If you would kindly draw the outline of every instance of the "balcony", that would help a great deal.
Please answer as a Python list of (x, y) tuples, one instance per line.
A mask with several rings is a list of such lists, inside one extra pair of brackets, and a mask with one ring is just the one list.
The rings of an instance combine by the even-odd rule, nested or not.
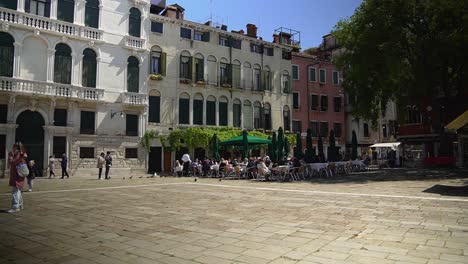
[(135, 93), (129, 92), (125, 92), (123, 93), (122, 94), (122, 103), (124, 104), (140, 106), (146, 105), (147, 103), (148, 98), (146, 94)]
[(128, 48), (132, 49), (143, 50), (146, 48), (145, 44), (145, 40), (137, 37), (130, 36), (126, 36), (125, 39), (125, 47)]
[(398, 131), (398, 135), (402, 136), (407, 135), (414, 135), (431, 134), (431, 129), (429, 124), (424, 124), (421, 123), (417, 124), (403, 124), (399, 126)]
[(23, 94), (28, 95), (33, 95), (57, 97), (80, 99), (90, 101), (99, 101), (103, 99), (104, 93), (103, 89), (75, 86), (69, 84), (51, 83), (39, 81), (25, 80), (18, 79), (5, 77), (0, 77), (0, 92), (10, 92)]
[(33, 28), (41, 30), (46, 30), (52, 33), (68, 35), (68, 36), (86, 39), (96, 41), (103, 41), (103, 31), (94, 28), (76, 25), (74, 24), (62, 21), (50, 19), (46, 17), (39, 16), (27, 13), (18, 12), (14, 10), (4, 8), (0, 8), (0, 22), (18, 26), (20, 27)]

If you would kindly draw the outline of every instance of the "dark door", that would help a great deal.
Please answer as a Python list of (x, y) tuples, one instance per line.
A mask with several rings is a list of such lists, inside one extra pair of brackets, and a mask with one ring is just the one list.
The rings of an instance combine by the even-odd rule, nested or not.
[(148, 173), (153, 173), (155, 172), (160, 173), (162, 170), (162, 148), (160, 147), (151, 147), (150, 150), (149, 156)]
[(164, 171), (167, 172), (171, 172), (172, 164), (173, 164), (171, 159), (172, 153), (173, 152), (168, 151), (164, 151)]
[(24, 146), (28, 155), (28, 160), (35, 160), (39, 175), (42, 176), (43, 163), (44, 159), (43, 155), (44, 153), (44, 129), (43, 131), (44, 119), (40, 113), (27, 110), (21, 113), (18, 117), (16, 121), (18, 126), (16, 130), (16, 141), (20, 141)]

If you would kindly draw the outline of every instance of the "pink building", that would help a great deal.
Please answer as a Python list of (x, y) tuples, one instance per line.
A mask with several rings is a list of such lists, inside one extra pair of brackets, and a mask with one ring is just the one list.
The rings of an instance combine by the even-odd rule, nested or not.
[(292, 53), (292, 76), (293, 98), (292, 127), (294, 132), (301, 132), (303, 139), (303, 146), (305, 149), (305, 142), (306, 132), (309, 127), (312, 131), (314, 149), (316, 146), (319, 132), (323, 137), (325, 157), (327, 155), (327, 149), (330, 130), (335, 131), (336, 146), (340, 148), (341, 153), (345, 153), (346, 137), (346, 133), (345, 129), (346, 123), (344, 104), (344, 92), (340, 85), (342, 77), (340, 73), (326, 56), (317, 56), (304, 53)]

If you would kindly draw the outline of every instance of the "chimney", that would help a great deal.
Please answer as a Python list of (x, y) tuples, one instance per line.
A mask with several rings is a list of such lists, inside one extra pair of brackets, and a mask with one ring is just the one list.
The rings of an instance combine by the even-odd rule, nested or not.
[(176, 4), (175, 5), (171, 5), (167, 6), (162, 15), (171, 18), (184, 20), (184, 13), (185, 9), (184, 9), (180, 6)]
[(273, 43), (278, 44), (280, 44), (279, 35), (277, 34), (273, 34)]
[(247, 36), (248, 36), (252, 37), (257, 38), (257, 29), (256, 25), (252, 24), (250, 24), (250, 23), (246, 25), (247, 31)]

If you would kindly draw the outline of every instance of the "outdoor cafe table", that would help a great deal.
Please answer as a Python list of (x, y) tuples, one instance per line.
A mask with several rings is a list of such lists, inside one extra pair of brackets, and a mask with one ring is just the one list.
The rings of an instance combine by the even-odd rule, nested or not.
[[(310, 175), (312, 175), (312, 172), (315, 171), (320, 172), (320, 170), (324, 169), (326, 170), (328, 166), (328, 163), (309, 163), (307, 164), (306, 164), (309, 176)], [(328, 172), (327, 173), (328, 175)]]
[(275, 167), (270, 170), (275, 171), (277, 171), (279, 174), (281, 178), (281, 180), (285, 180), (285, 179), (289, 172), (289, 168), (291, 168), (287, 165), (283, 165), (281, 166)]

